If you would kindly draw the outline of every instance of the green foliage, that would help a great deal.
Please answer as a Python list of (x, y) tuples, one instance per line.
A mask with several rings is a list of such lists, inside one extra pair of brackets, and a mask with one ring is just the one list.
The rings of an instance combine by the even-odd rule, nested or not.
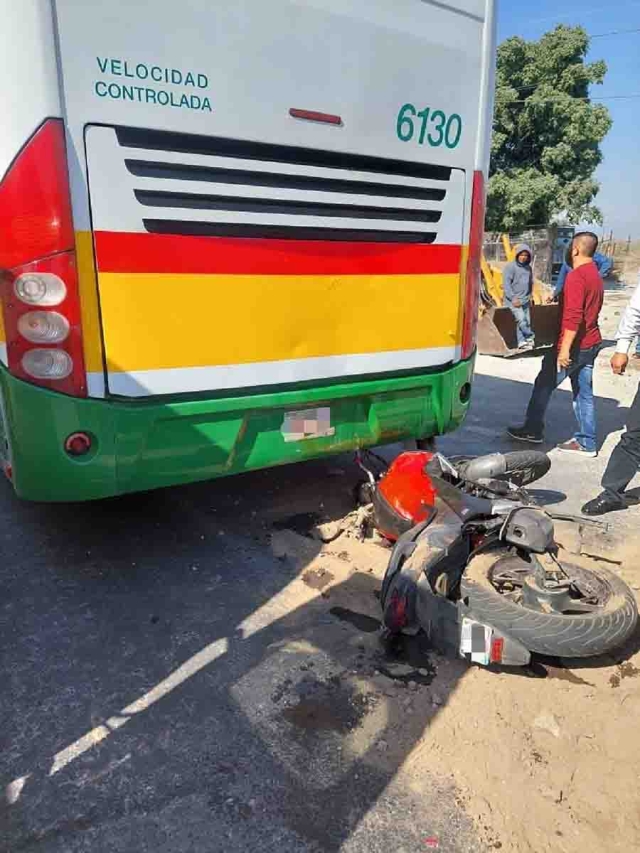
[(592, 176), (602, 157), (599, 146), (612, 124), (607, 107), (589, 102), (589, 84), (602, 83), (606, 72), (605, 61), (585, 63), (590, 39), (583, 28), (560, 25), (537, 40), (529, 42), (517, 36), (506, 40), (498, 47), (495, 110), (486, 228), (492, 231), (517, 231), (528, 225), (544, 225), (561, 215), (571, 222), (601, 222), (601, 213), (592, 203), (600, 187)]

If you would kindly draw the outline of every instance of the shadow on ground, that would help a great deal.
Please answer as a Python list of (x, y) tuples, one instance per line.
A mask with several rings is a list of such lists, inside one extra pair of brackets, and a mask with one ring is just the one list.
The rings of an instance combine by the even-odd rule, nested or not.
[[(509, 425), (519, 425), (523, 423), (532, 388), (531, 384), (525, 381), (520, 382), (476, 373), (474, 380), (472, 401), (467, 418), (461, 429), (438, 440), (438, 447), (446, 453), (464, 452), (485, 453), (530, 447), (530, 445), (510, 439), (504, 432)], [(571, 437), (577, 428), (573, 413), (571, 389), (563, 385), (554, 392), (547, 412), (544, 444), (538, 445), (541, 449), (548, 450)], [(598, 446), (601, 447), (609, 433), (623, 429), (629, 407), (621, 406), (617, 399), (598, 395), (598, 381), (596, 376), (595, 383)], [(455, 449), (464, 444), (464, 451)]]
[[(438, 837), (441, 850), (478, 850), (469, 822), (456, 805), (450, 780), (433, 779), (428, 793), (418, 797), (394, 785), (395, 775), (455, 685), (443, 686), (438, 706), (431, 703), (428, 685), (436, 675), (427, 653), (419, 652), (421, 675), (415, 662), (389, 660), (377, 641), (379, 583), (363, 570), (303, 604), (291, 591), (294, 580), (318, 552), (319, 544), (307, 538), (300, 559), (276, 558), (269, 548), (273, 520), (314, 509), (337, 518), (350, 509), (356, 473), (332, 461), (80, 506), (20, 505), (3, 485), (0, 500), (2, 527), (2, 700), (1, 850), (88, 851), (370, 851), (395, 849), (400, 832), (412, 850), (423, 848), (425, 838)], [(413, 673), (413, 714), (401, 702), (410, 692), (408, 673)], [(467, 670), (461, 661), (456, 678)]]
[[(424, 848), (426, 840), (437, 838), (441, 851), (481, 850), (448, 779), (431, 779), (418, 796), (395, 785), (397, 772), (467, 670), (463, 662), (455, 664), (451, 681), (440, 685), (428, 652), (423, 649), (400, 670), (391, 667), (375, 637), (378, 584), (363, 565), (329, 593), (302, 602), (290, 592), (305, 565), (317, 556), (319, 544), (310, 540), (300, 559), (277, 558), (269, 546), (275, 523), (310, 512), (337, 519), (352, 508), (352, 489), (359, 475), (350, 460), (339, 458), (77, 507), (18, 504), (5, 484), (0, 493), (2, 698), (2, 786), (7, 786), (0, 822), (1, 851), (172, 851), (382, 851)], [(530, 385), (478, 375), (469, 419), (461, 432), (441, 439), (444, 452), (484, 453), (509, 447), (501, 430), (522, 415)], [(569, 393), (562, 389), (551, 404), (547, 437), (550, 445), (567, 437), (573, 427)], [(602, 435), (621, 426), (625, 417), (616, 400), (597, 401)], [(438, 687), (438, 702), (432, 701), (433, 681)]]

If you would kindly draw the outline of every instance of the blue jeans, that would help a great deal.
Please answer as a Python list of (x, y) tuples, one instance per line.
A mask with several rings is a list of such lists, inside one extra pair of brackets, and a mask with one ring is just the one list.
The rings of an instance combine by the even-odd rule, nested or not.
[(508, 305), (516, 322), (516, 333), (518, 347), (527, 341), (534, 339), (534, 334), (531, 328), (531, 312), (530, 305), (526, 304), (519, 307)]
[(525, 425), (530, 431), (538, 435), (543, 436), (546, 410), (553, 392), (564, 379), (569, 377), (571, 381), (574, 413), (578, 424), (578, 430), (573, 436), (585, 450), (596, 451), (596, 421), (593, 388), (593, 365), (600, 349), (599, 345), (588, 349), (581, 350), (577, 353), (572, 352), (572, 363), (569, 368), (557, 371), (557, 349), (553, 348), (545, 354), (532, 394), (527, 410)]

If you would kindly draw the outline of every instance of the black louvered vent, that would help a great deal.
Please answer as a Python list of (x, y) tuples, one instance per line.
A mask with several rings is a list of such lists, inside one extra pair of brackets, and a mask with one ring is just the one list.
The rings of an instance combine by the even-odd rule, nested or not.
[[(143, 224), (148, 232), (199, 235), (386, 242), (434, 242), (451, 174), (451, 168), (366, 156), (158, 131), (117, 128), (118, 143), (128, 150), (123, 162), (134, 179), (134, 194), (142, 209)], [(141, 152), (134, 157), (131, 149)]]

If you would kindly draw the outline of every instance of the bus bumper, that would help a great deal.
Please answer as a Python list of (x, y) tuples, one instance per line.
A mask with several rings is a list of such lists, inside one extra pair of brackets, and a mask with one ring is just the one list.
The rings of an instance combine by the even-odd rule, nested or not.
[[(474, 361), (470, 359), (440, 371), (410, 376), (356, 380), (285, 391), (268, 390), (241, 396), (156, 399), (140, 401), (79, 399), (51, 392), (15, 379), (0, 364), (0, 404), (4, 414), (0, 422), (0, 458), (10, 475), (17, 495), (28, 500), (56, 502), (82, 501), (204, 480), (410, 438), (426, 438), (455, 429), (463, 421), (468, 408)], [(284, 441), (283, 425), (286, 412), (330, 407), (331, 434), (295, 441)], [(71, 457), (65, 450), (66, 439), (75, 432), (88, 433), (93, 443), (87, 456)]]

